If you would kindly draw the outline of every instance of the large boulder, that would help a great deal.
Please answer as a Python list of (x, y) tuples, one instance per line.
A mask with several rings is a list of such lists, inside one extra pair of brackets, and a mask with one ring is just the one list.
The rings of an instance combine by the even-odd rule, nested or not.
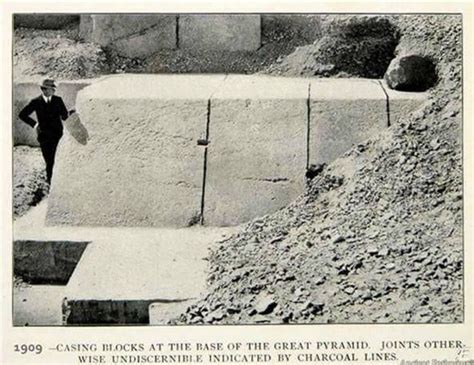
[(394, 58), (391, 62), (384, 76), (388, 86), (392, 89), (403, 91), (425, 91), (436, 84), (437, 78), (436, 67), (431, 58), (421, 55), (411, 54)]

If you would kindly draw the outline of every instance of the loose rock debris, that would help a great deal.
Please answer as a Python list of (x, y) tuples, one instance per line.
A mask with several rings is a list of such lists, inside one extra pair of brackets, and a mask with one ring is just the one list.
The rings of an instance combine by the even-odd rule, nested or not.
[(397, 20), (403, 34), (397, 52), (421, 49), (436, 61), (441, 78), (430, 99), (422, 108), (403, 118), (380, 136), (353, 149), (327, 167), (310, 181), (306, 193), (287, 207), (273, 214), (253, 220), (237, 234), (216, 244), (210, 257), (209, 291), (173, 323), (383, 323), (447, 323), (463, 321), (462, 188), (461, 19), (455, 16), (405, 16)]

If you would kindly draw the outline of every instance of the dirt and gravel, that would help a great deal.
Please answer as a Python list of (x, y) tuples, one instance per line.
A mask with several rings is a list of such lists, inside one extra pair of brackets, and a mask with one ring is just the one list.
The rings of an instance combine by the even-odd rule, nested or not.
[(24, 146), (16, 146), (13, 150), (13, 214), (14, 218), (20, 217), (27, 212), (29, 208), (38, 204), (47, 193), (48, 187), (46, 181), (46, 176), (43, 158), (39, 148)]
[(39, 80), (46, 76), (58, 79), (76, 79), (96, 77), (107, 71), (108, 66), (105, 52), (95, 44), (78, 41), (78, 25), (59, 30), (42, 30), (23, 28), (17, 28), (14, 32), (13, 65), (14, 81), (28, 81)]
[(299, 47), (290, 55), (281, 58), (264, 70), (264, 73), (287, 76), (334, 77), (352, 77), (381, 78), (394, 55), (394, 51), (399, 39), (399, 30), (389, 16), (327, 16), (322, 18), (322, 36), (315, 40), (313, 44), (306, 45)]
[(357, 146), (329, 166), (309, 182), (307, 192), (291, 205), (274, 214), (253, 220), (234, 236), (217, 244), (210, 257), (209, 293), (180, 317), (177, 323), (360, 323), (433, 322), (438, 323), (459, 322), (463, 320), (462, 162), (461, 39), (461, 18), (456, 16), (407, 16), (396, 19), (402, 35), (397, 53), (411, 52), (428, 53), (436, 60), (441, 79), (429, 102), (417, 111), (405, 117), (377, 138)]

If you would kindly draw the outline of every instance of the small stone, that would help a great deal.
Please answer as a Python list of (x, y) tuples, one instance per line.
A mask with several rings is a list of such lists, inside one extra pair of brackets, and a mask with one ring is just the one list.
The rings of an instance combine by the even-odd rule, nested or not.
[(265, 294), (257, 298), (256, 302), (254, 306), (255, 310), (260, 314), (268, 314), (270, 313), (276, 308), (277, 304), (274, 299), (272, 295)]
[(227, 312), (230, 314), (232, 314), (239, 313), (240, 311), (240, 309), (239, 308), (230, 306), (230, 307), (227, 308)]
[(452, 302), (452, 298), (450, 296), (446, 296), (442, 298), (441, 301), (442, 304), (446, 305)]
[(370, 246), (367, 248), (367, 252), (370, 254), (368, 255), (376, 255), (378, 252), (378, 248), (374, 246)]
[(333, 243), (338, 243), (343, 242), (345, 241), (345, 237), (341, 235), (337, 235), (334, 240)]
[(307, 311), (312, 314), (316, 314), (322, 312), (322, 311), (324, 307), (324, 303), (308, 301), (302, 305), (302, 309), (303, 311)]
[(255, 308), (251, 308), (247, 313), (249, 316), (253, 316), (253, 315), (257, 314), (257, 310)]
[(355, 291), (355, 287), (353, 286), (349, 286), (345, 288), (344, 287), (344, 292), (350, 295), (352, 295)]
[(270, 321), (270, 319), (265, 316), (258, 314), (260, 315), (257, 315), (253, 317), (253, 321), (256, 323), (269, 323)]
[(378, 253), (378, 256), (383, 257), (385, 257), (389, 255), (390, 251), (390, 249), (385, 247), (381, 249), (380, 249)]
[(348, 275), (349, 273), (349, 271), (347, 267), (345, 266), (343, 266), (340, 270), (339, 268), (338, 275)]
[(410, 288), (417, 287), (418, 285), (416, 279), (412, 278), (411, 278), (409, 279), (408, 279), (404, 286), (406, 288)]
[(314, 281), (315, 285), (320, 285), (324, 283), (326, 282), (324, 281), (326, 281), (324, 277), (316, 277)]

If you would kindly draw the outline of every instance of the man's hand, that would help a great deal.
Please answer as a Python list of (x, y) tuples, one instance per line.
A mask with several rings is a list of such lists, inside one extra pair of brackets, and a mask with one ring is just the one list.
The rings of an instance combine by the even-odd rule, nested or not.
[(71, 109), (71, 111), (70, 109), (68, 113), (70, 117), (72, 115), (77, 112), (76, 111), (75, 109)]

